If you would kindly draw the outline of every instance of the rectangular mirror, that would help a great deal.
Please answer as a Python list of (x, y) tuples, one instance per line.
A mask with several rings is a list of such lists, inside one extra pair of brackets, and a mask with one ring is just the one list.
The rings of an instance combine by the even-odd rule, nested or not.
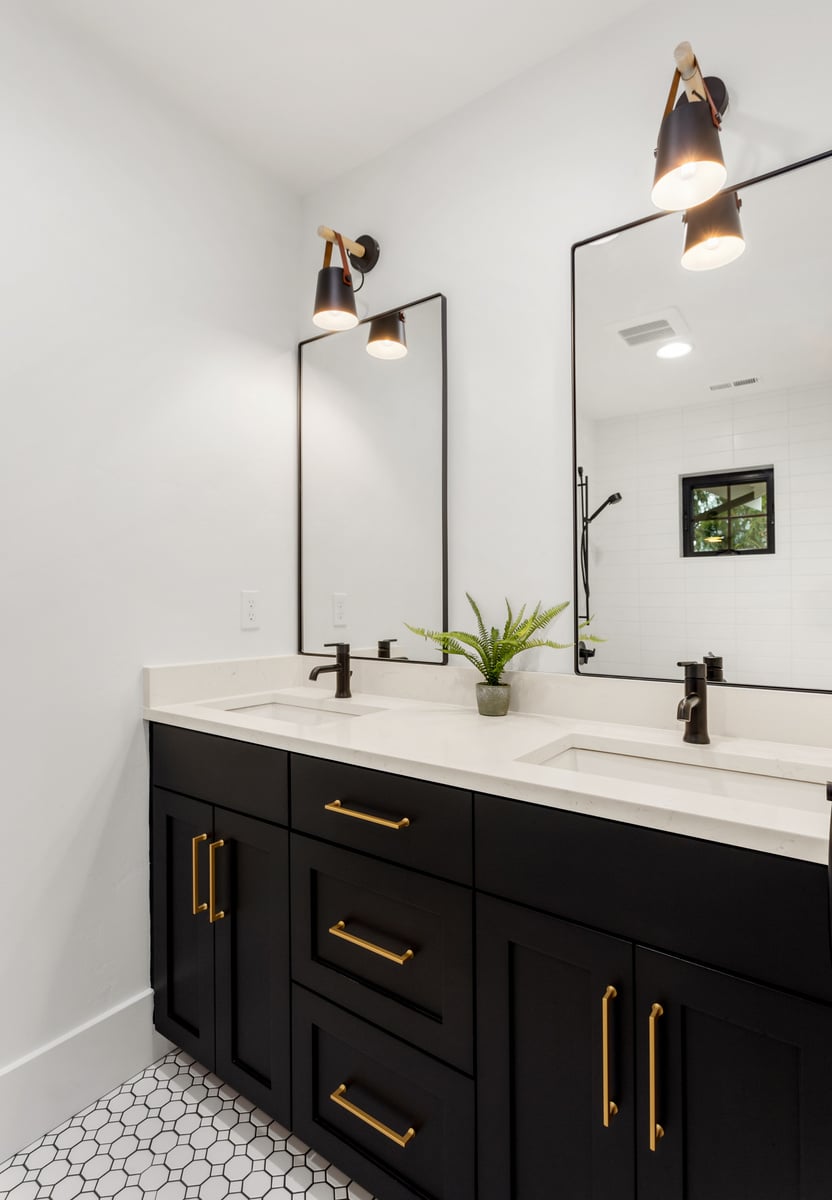
[(366, 353), (372, 317), (350, 330), (317, 337), (299, 345), (299, 471), (300, 475), (299, 642), (301, 653), (326, 653), (325, 643), (348, 642), (355, 657), (388, 657), (396, 659), (437, 663), (444, 657), (406, 629), (404, 621), (436, 630), (447, 628), (446, 436), (447, 404), (446, 300), (438, 293), (392, 311), (404, 313), (407, 356), (387, 361)]
[[(699, 660), (710, 651), (723, 658), (726, 682), (817, 690), (832, 690), (832, 225), (828, 212), (832, 185), (832, 156), (826, 154), (738, 187), (746, 251), (718, 270), (687, 270), (681, 266), (684, 230), (681, 214), (660, 215), (573, 246), (576, 539), (576, 612), (603, 641), (585, 646), (594, 656), (577, 655), (580, 673), (679, 679), (678, 660)], [(657, 351), (678, 342), (692, 348), (677, 357), (658, 357)]]

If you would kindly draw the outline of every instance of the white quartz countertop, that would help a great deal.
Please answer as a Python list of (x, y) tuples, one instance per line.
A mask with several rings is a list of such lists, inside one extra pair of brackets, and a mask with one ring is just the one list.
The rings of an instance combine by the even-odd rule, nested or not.
[(208, 694), (204, 678), (193, 699), (171, 701), (170, 690), (148, 687), (144, 718), (152, 721), (533, 803), (823, 864), (828, 862), (830, 815), (825, 783), (832, 778), (832, 749), (711, 734), (710, 746), (689, 746), (682, 741), (682, 727), (667, 729), (516, 711), (500, 718), (480, 717), (474, 707), (354, 690), (352, 700), (334, 702), (332, 676), (326, 674), (316, 684)]

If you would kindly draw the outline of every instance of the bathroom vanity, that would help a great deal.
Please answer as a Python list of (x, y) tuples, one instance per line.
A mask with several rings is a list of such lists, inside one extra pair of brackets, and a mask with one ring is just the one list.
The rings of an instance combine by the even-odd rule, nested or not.
[[(714, 747), (681, 747), (659, 730), (651, 734), (665, 771), (706, 771), (694, 787), (643, 782), (637, 761), (634, 780), (598, 775), (639, 757), (626, 730), (616, 755), (592, 723), (517, 714), (496, 722), (456, 707), (355, 695), (357, 718), (314, 688), (209, 703), (151, 704), (153, 970), (157, 1027), (384, 1200), (535, 1200), (552, 1194), (592, 1200), (714, 1200), (748, 1194), (759, 1200), (826, 1200), (832, 1175), (825, 1096), (832, 1071), (832, 967), (825, 774), (832, 776), (832, 751), (762, 746), (717, 737)], [(796, 812), (784, 815), (780, 787), (796, 797)], [(293, 721), (292, 707), (325, 715)], [(742, 799), (756, 784), (763, 800)]]

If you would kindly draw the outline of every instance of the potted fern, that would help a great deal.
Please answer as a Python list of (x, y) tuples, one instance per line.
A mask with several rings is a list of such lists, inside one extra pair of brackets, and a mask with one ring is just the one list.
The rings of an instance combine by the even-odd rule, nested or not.
[(485, 681), (476, 685), (477, 704), (480, 715), (491, 716), (505, 715), (509, 709), (510, 685), (501, 682), (502, 674), (511, 660), (522, 651), (544, 646), (561, 650), (570, 644), (561, 644), (538, 636), (568, 605), (568, 601), (546, 609), (539, 602), (527, 618), (524, 604), (516, 615), (506, 599), (507, 617), (502, 631), (495, 626), (487, 629), (477, 604), (469, 593), (465, 593), (476, 619), (477, 633), (458, 631), (440, 632), (427, 630), (404, 623), (412, 632), (434, 642), (443, 652), (464, 656), (483, 676)]

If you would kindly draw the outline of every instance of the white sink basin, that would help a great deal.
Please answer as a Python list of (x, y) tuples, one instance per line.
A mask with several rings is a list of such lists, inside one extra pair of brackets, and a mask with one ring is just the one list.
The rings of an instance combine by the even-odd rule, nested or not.
[(206, 702), (205, 706), (244, 717), (300, 725), (324, 725), (347, 718), (354, 718), (382, 711), (379, 707), (366, 705), (351, 699), (338, 700), (310, 688), (300, 688), (252, 696), (231, 698)]
[[(632, 798), (651, 804), (661, 803), (661, 795), (671, 789), (704, 797), (722, 798), (728, 805), (736, 802), (822, 815), (827, 821), (830, 809), (825, 784), (817, 772), (813, 781), (804, 768), (780, 756), (772, 757), (750, 753), (740, 754), (728, 744), (702, 747), (674, 746), (663, 742), (636, 744), (598, 735), (575, 734), (544, 746), (516, 761), (572, 776), (591, 786), (593, 780), (607, 780), (639, 785)], [(559, 786), (568, 786), (565, 777)]]
[(793, 804), (802, 800), (824, 802), (823, 786), (819, 784), (705, 765), (686, 763), (572, 746), (539, 764), (548, 767), (592, 775), (752, 801)]

